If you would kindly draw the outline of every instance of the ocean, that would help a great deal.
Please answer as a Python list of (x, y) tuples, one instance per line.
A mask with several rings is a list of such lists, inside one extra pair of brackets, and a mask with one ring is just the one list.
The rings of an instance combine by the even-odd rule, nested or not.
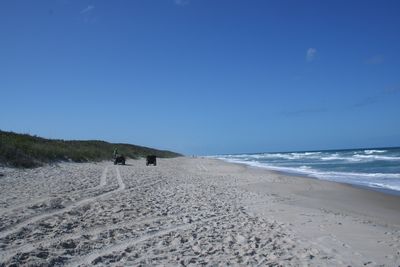
[(396, 193), (400, 193), (400, 147), (395, 148), (354, 149), (340, 150), (309, 151), (297, 152), (240, 154), (220, 155), (212, 156), (229, 162), (240, 163), (262, 168), (326, 180), (384, 190), (392, 190)]

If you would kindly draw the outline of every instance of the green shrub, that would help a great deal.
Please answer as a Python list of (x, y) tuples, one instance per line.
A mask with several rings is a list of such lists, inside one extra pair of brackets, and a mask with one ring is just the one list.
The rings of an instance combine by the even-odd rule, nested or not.
[(111, 159), (114, 148), (118, 148), (119, 153), (124, 155), (129, 158), (135, 159), (149, 155), (156, 155), (157, 157), (166, 158), (181, 156), (180, 154), (173, 152), (160, 150), (128, 144), (115, 144), (97, 140), (93, 141), (71, 141), (46, 139), (35, 136), (2, 131), (0, 130), (0, 165), (24, 168), (30, 168), (40, 166), (47, 163), (70, 160), (76, 162), (98, 161)]

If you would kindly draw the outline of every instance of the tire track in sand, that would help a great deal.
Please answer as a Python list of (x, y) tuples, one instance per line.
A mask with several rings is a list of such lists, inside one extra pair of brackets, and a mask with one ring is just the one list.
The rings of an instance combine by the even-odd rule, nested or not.
[[(55, 244), (64, 240), (72, 239), (76, 239), (85, 235), (96, 235), (101, 233), (107, 230), (107, 231), (120, 229), (127, 228), (144, 224), (149, 223), (168, 221), (168, 220), (173, 219), (177, 220), (188, 215), (195, 215), (200, 213), (187, 212), (183, 212), (185, 213), (180, 213), (168, 215), (157, 216), (139, 217), (134, 221), (130, 221), (126, 222), (124, 221), (112, 224), (113, 225), (105, 225), (97, 226), (90, 228), (80, 230), (73, 233), (64, 234), (60, 236), (51, 238), (51, 240), (42, 240), (25, 244), (21, 246), (16, 246), (9, 248), (4, 251), (0, 251), (0, 259), (3, 259), (4, 263), (8, 261), (18, 253), (27, 253), (37, 248), (56, 245)], [(207, 218), (202, 221), (211, 220)], [(218, 217), (215, 215), (211, 217), (212, 218)]]
[[(26, 244), (22, 246), (18, 246), (10, 248), (4, 251), (0, 251), (0, 257), (5, 263), (18, 253), (27, 253), (37, 248), (48, 246), (52, 246), (61, 241), (71, 239), (76, 239), (85, 235), (96, 235), (106, 231), (121, 229), (129, 227), (141, 225), (147, 223), (151, 223), (178, 217), (177, 215), (172, 215), (170, 216), (160, 216), (146, 217), (142, 217), (132, 222), (124, 222), (114, 223), (112, 226), (108, 225), (97, 226), (95, 227), (77, 231), (78, 232), (63, 235), (58, 237), (52, 238), (49, 240), (43, 240)], [(193, 213), (184, 213), (178, 215), (182, 216), (191, 214)]]
[(118, 190), (124, 190), (126, 187), (122, 179), (120, 173), (119, 168), (117, 165), (115, 169), (116, 171), (116, 175), (119, 187)]
[[(28, 219), (22, 222), (16, 224), (12, 226), (8, 229), (0, 232), (0, 238), (3, 238), (13, 233), (17, 232), (28, 225), (39, 221), (48, 217), (54, 216), (60, 214), (71, 211), (76, 208), (80, 206), (84, 205), (93, 201), (99, 199), (109, 196), (117, 192), (124, 190), (126, 187), (121, 177), (119, 170), (117, 165), (116, 169), (117, 179), (119, 187), (116, 189), (100, 194), (96, 196), (80, 200), (69, 206), (55, 211), (50, 212), (46, 212), (42, 214)], [(106, 182), (106, 177), (105, 179), (101, 178), (101, 184), (105, 180)], [(106, 171), (103, 171), (103, 175), (105, 172), (105, 178), (107, 174)]]
[[(28, 208), (31, 206), (45, 202), (45, 201), (56, 197), (42, 197), (37, 199), (36, 199), (33, 201), (26, 202), (15, 205), (9, 208), (4, 208), (0, 210), (4, 213), (5, 213), (19, 209), (24, 208)], [(103, 171), (101, 176), (99, 185), (93, 188), (89, 188), (89, 190), (92, 190), (97, 188), (101, 188), (105, 186), (107, 182), (107, 178), (108, 166), (106, 166)]]
[(145, 234), (142, 236), (135, 239), (130, 239), (120, 242), (116, 244), (110, 245), (88, 254), (87, 255), (76, 258), (69, 263), (64, 266), (79, 266), (83, 264), (86, 265), (93, 266), (92, 262), (99, 257), (109, 254), (123, 251), (127, 248), (152, 238), (154, 238), (169, 234), (169, 233), (180, 230), (186, 230), (198, 224), (226, 217), (228, 215), (222, 215), (220, 216), (213, 216), (213, 217), (197, 221), (191, 223), (175, 225), (166, 229), (157, 231), (149, 234), (149, 233)]
[(102, 174), (100, 181), (99, 187), (103, 187), (105, 186), (107, 182), (107, 178), (108, 166), (106, 166)]
[(200, 162), (197, 166), (197, 168), (201, 171), (208, 172), (208, 168), (206, 167), (201, 163)]

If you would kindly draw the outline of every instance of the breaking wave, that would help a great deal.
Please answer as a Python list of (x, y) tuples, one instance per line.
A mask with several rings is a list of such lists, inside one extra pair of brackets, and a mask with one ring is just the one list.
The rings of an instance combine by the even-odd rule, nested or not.
[(388, 149), (343, 150), (329, 151), (292, 152), (286, 153), (269, 153), (247, 154), (215, 155), (211, 157), (222, 159), (230, 162), (246, 164), (251, 166), (264, 168), (272, 170), (295, 174), (326, 180), (370, 187), (400, 191), (400, 148), (392, 148)]

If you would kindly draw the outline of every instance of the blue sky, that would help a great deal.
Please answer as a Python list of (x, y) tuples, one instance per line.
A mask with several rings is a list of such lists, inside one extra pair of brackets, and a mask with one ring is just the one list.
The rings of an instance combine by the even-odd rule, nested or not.
[(205, 0), (81, 1), (75, 0), (33, 1), (5, 0), (0, 2), (0, 129), (33, 134), (52, 138), (75, 139), (100, 139), (113, 142), (124, 142), (172, 150), (188, 154), (203, 154), (304, 150), (363, 147), (400, 146), (400, 1), (285, 1)]

